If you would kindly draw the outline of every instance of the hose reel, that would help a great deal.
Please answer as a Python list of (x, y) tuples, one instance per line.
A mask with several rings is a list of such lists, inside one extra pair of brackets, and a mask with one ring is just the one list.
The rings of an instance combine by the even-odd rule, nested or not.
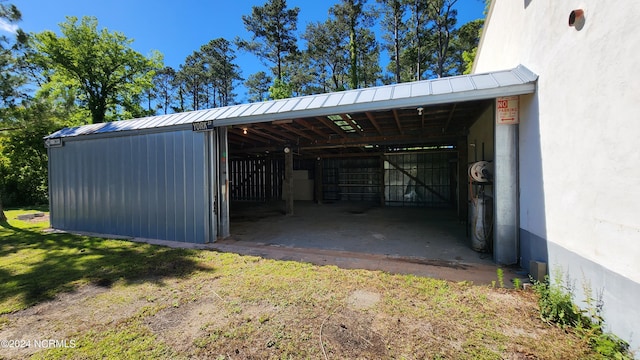
[[(490, 185), (492, 178), (492, 172), (491, 163), (486, 161), (479, 161), (470, 165), (468, 169), (469, 181), (469, 193), (471, 201), (471, 232), (472, 248), (477, 251), (482, 252), (490, 252), (492, 247), (493, 207), (492, 196), (485, 194), (485, 185)], [(477, 185), (477, 190), (474, 194), (474, 184)]]
[(490, 182), (492, 178), (492, 174), (491, 167), (490, 163), (486, 161), (479, 161), (470, 165), (468, 171), (470, 180), (475, 181), (481, 183), (485, 183)]

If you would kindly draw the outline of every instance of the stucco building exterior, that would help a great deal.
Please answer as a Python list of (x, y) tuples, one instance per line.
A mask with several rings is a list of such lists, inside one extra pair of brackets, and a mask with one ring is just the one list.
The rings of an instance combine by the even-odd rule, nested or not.
[(638, 147), (640, 103), (640, 78), (635, 74), (640, 64), (640, 37), (637, 32), (640, 3), (632, 0), (607, 1), (589, 0), (554, 2), (531, 0), (494, 0), (491, 5), (473, 72), (480, 73), (522, 64), (538, 75), (537, 92), (520, 97), (520, 122), (518, 126), (519, 232), (520, 263), (525, 267), (530, 259), (548, 262), (552, 278), (557, 271), (573, 282), (578, 305), (585, 297), (585, 288), (591, 289), (591, 297), (602, 300), (604, 318), (611, 331), (631, 343), (632, 349), (640, 348), (640, 193), (640, 151)]

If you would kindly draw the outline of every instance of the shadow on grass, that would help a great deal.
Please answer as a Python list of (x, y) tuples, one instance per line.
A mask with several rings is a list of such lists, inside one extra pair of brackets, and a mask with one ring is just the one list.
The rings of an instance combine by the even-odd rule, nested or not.
[(52, 299), (58, 292), (74, 290), (79, 284), (92, 283), (99, 286), (108, 286), (117, 281), (129, 283), (143, 279), (148, 279), (156, 282), (166, 278), (183, 277), (197, 271), (214, 271), (196, 259), (198, 252), (194, 250), (170, 248), (117, 240), (109, 240), (69, 234), (43, 234), (38, 228), (23, 228), (14, 226), (3, 221), (0, 225), (0, 314), (24, 308), (44, 300)]

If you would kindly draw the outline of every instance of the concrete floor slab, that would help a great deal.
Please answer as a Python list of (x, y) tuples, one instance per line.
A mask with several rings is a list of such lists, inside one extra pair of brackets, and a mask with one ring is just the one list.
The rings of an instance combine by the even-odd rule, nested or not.
[[(231, 237), (210, 245), (216, 250), (275, 259), (307, 262), (319, 265), (335, 265), (343, 268), (377, 270), (393, 273), (412, 274), (454, 281), (470, 281), (476, 284), (488, 285), (497, 280), (497, 266), (489, 255), (473, 251), (467, 238), (465, 224), (457, 220), (455, 213), (449, 210), (437, 209), (383, 207), (365, 203), (347, 203), (317, 204), (310, 202), (296, 202), (294, 215), (284, 215), (284, 203), (259, 204), (243, 203), (231, 204)], [(505, 287), (511, 286), (510, 280), (521, 276), (512, 268), (504, 268)]]
[(294, 215), (283, 215), (282, 205), (278, 203), (260, 204), (238, 203), (231, 206), (231, 241), (295, 248), (305, 248), (331, 250), (401, 257), (412, 257), (431, 260), (439, 260), (469, 264), (481, 264), (494, 265), (490, 255), (472, 251), (466, 235), (465, 224), (457, 219), (454, 212), (446, 209), (433, 209), (398, 207), (384, 207), (366, 203), (348, 203), (316, 204), (312, 202), (296, 202)]
[[(392, 273), (411, 274), (453, 281), (470, 281), (475, 284), (488, 285), (497, 281), (497, 266), (488, 254), (483, 254), (473, 251), (466, 236), (465, 225), (457, 220), (454, 213), (446, 210), (383, 207), (364, 203), (353, 203), (315, 204), (311, 202), (295, 202), (295, 215), (284, 215), (284, 203), (260, 204), (241, 203), (232, 205), (231, 237), (208, 244), (200, 244), (89, 233), (77, 233), (83, 235), (110, 238), (117, 238), (163, 246), (209, 250), (257, 256), (273, 259), (306, 262), (318, 265), (333, 265), (348, 269), (378, 270)], [(529, 280), (514, 267), (503, 268), (506, 287), (511, 287), (513, 278), (519, 278), (525, 282)]]

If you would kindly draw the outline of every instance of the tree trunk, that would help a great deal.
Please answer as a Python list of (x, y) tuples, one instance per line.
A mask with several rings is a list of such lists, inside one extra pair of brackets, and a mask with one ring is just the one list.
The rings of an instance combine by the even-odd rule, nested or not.
[(401, 83), (400, 68), (401, 70), (400, 61), (400, 56), (399, 29), (401, 20), (400, 17), (400, 6), (399, 1), (395, 1), (393, 5), (394, 7), (394, 41), (395, 69), (396, 83)]
[(5, 213), (4, 215), (3, 206), (0, 198), (0, 222), (6, 222), (7, 220)]
[(358, 80), (357, 57), (356, 33), (355, 26), (353, 24), (350, 31), (350, 54), (351, 66), (350, 70), (351, 74), (351, 89), (358, 89)]
[(421, 59), (420, 48), (421, 44), (419, 31), (420, 33), (420, 10), (418, 0), (416, 0), (415, 3), (416, 26), (415, 29), (415, 44), (417, 53), (416, 55), (417, 59), (416, 64), (416, 80), (419, 81), (421, 80), (421, 72), (422, 74), (421, 65)]

